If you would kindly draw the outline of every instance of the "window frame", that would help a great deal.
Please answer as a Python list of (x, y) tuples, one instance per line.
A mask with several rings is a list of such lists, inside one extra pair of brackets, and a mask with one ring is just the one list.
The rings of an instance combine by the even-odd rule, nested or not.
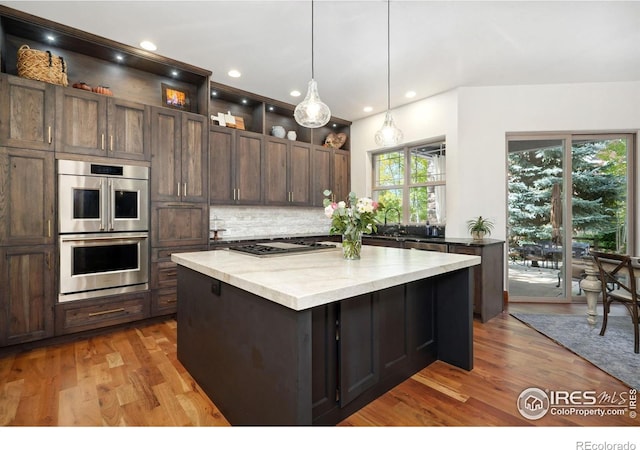
[[(411, 188), (443, 186), (446, 194), (446, 169), (439, 180), (414, 183), (411, 182), (411, 152), (415, 149), (427, 146), (433, 146), (438, 144), (440, 148), (435, 148), (429, 152), (439, 152), (446, 157), (446, 138), (440, 137), (415, 143), (407, 144), (402, 146), (377, 150), (371, 153), (371, 187), (372, 197), (376, 199), (376, 193), (391, 190), (402, 190), (402, 224), (411, 225), (420, 224), (417, 222), (410, 222), (410, 207), (406, 207), (410, 202), (410, 192)], [(380, 155), (390, 153), (403, 153), (405, 164), (403, 178), (403, 184), (397, 185), (388, 185), (382, 186), (376, 185), (377, 180), (376, 167), (376, 158)], [(446, 214), (443, 222), (446, 223)]]

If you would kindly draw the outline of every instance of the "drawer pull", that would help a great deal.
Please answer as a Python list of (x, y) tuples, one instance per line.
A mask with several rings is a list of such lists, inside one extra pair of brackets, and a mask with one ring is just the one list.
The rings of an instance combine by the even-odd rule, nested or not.
[(92, 313), (89, 313), (88, 316), (91, 317), (99, 316), (113, 313), (120, 312), (124, 312), (125, 310), (125, 308), (118, 308), (110, 310), (109, 310)]

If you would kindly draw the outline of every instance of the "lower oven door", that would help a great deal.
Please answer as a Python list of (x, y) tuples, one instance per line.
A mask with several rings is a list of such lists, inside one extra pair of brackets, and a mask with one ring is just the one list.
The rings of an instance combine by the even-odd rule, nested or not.
[(149, 264), (148, 260), (149, 250), (148, 233), (114, 233), (67, 235), (60, 236), (60, 290), (59, 301), (62, 302), (127, 292), (132, 292), (148, 289), (149, 271)]

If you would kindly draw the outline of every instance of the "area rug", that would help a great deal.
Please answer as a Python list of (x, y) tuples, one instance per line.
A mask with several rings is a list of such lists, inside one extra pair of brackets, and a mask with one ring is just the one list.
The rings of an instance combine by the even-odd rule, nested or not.
[(533, 328), (574, 353), (580, 356), (614, 377), (634, 388), (640, 389), (640, 354), (633, 353), (633, 326), (630, 317), (616, 316), (609, 316), (605, 336), (599, 336), (602, 318), (600, 315), (595, 326), (588, 325), (585, 315), (511, 313), (512, 316)]

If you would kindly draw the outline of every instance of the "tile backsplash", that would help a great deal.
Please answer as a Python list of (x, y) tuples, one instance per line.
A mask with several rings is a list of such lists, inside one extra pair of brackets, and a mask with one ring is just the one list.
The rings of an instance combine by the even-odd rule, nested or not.
[(289, 207), (236, 206), (219, 206), (211, 205), (210, 210), (210, 230), (214, 229), (214, 219), (218, 218), (218, 229), (225, 229), (220, 234), (221, 239), (250, 238), (269, 236), (322, 235), (327, 234), (330, 226), (330, 219), (326, 218), (322, 207), (311, 207), (307, 208)]

